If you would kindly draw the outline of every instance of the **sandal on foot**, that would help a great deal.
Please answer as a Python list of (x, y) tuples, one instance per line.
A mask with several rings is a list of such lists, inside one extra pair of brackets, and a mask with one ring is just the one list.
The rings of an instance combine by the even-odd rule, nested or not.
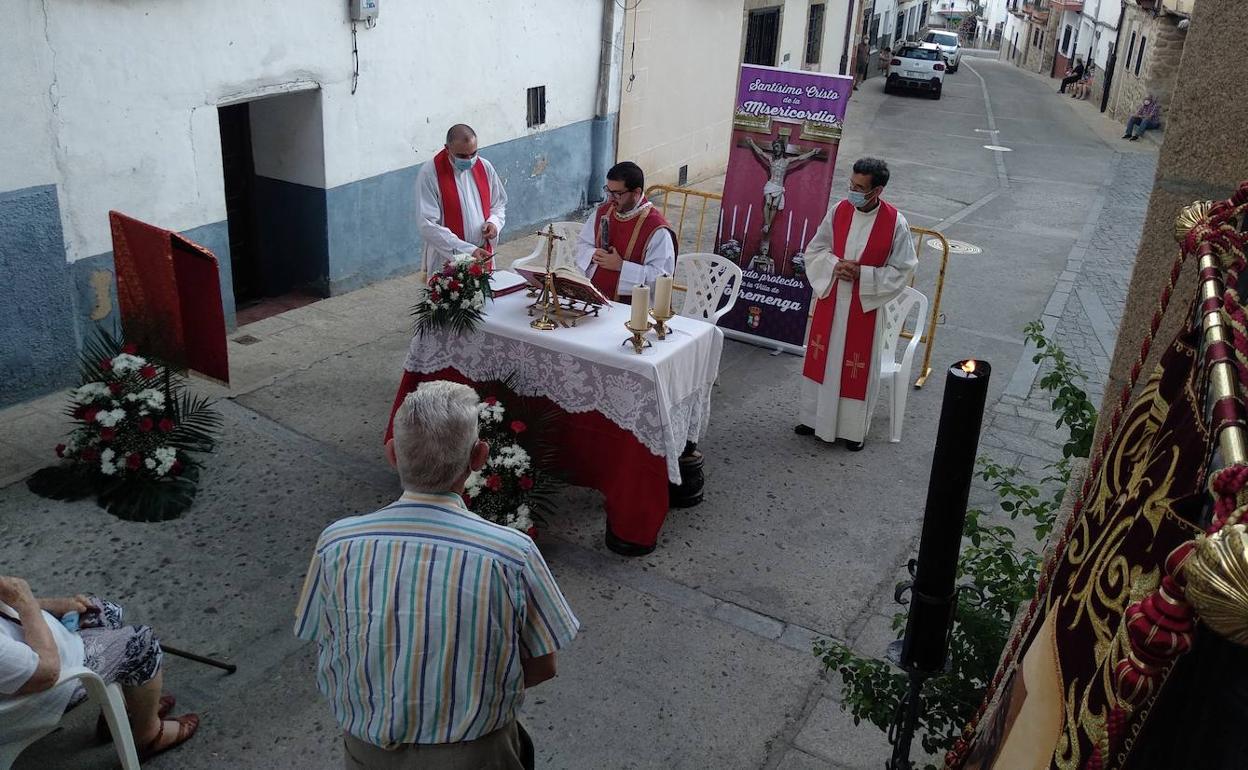
[[(156, 736), (146, 744), (138, 749), (139, 759), (144, 762), (157, 755), (181, 745), (191, 738), (196, 732), (200, 723), (199, 715), (193, 713), (189, 713), (170, 719), (162, 719)], [(177, 734), (169, 744), (160, 745), (166, 731), (166, 725), (171, 722), (177, 723)]]
[[(97, 719), (96, 734), (97, 743), (105, 743), (112, 741), (111, 731), (102, 712)], [(158, 709), (157, 716), (162, 719), (167, 716), (176, 704), (176, 697), (172, 694), (166, 694), (161, 696), (158, 702)]]

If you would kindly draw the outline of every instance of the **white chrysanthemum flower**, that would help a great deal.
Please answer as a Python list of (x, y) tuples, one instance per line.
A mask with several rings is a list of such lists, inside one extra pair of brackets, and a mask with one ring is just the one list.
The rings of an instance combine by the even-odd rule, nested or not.
[(96, 415), (96, 421), (102, 426), (106, 428), (113, 428), (125, 418), (126, 414), (125, 409), (115, 409), (111, 410), (101, 410)]
[(90, 403), (98, 398), (110, 396), (111, 392), (106, 384), (101, 382), (93, 382), (84, 384), (72, 392), (71, 398), (74, 402), (82, 404)]
[(115, 475), (117, 471), (117, 467), (114, 463), (101, 460), (101, 472), (105, 475)]
[(110, 448), (105, 448), (101, 453), (100, 457), (102, 462), (107, 463), (111, 463), (117, 455), (114, 450)]
[(476, 497), (484, 487), (484, 476), (478, 471), (473, 471), (465, 482), (465, 490), (470, 497)]
[(161, 390), (156, 388), (146, 388), (137, 394), (136, 400), (144, 403), (149, 408), (155, 410), (162, 410), (166, 401), (165, 393)]
[(112, 359), (112, 371), (119, 376), (123, 376), (137, 371), (148, 364), (147, 360), (139, 356), (123, 353)]

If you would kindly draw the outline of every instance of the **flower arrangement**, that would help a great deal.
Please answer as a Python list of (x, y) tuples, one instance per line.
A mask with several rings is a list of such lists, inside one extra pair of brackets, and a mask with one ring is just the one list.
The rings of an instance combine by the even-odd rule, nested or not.
[(743, 250), (741, 242), (734, 239), (730, 239), (721, 243), (718, 252), (719, 255), (736, 263), (740, 262)]
[(416, 320), (415, 329), (417, 334), (423, 335), (430, 331), (446, 329), (457, 335), (475, 330), (482, 319), (486, 300), (492, 298), (489, 269), (481, 262), (467, 255), (460, 255), (449, 260), (442, 269), (429, 277), (421, 300), (413, 309), (412, 313)]
[(550, 441), (554, 411), (541, 406), (536, 399), (521, 396), (514, 391), (514, 377), (478, 385), (482, 400), (479, 410), (480, 437), (490, 444), (490, 452), (485, 466), (469, 476), (465, 486), (466, 502), (471, 510), (490, 521), (534, 534), (536, 518), (551, 511), (548, 495), (558, 483), (552, 470), (553, 445)]
[(139, 355), (137, 348), (104, 335), (87, 344), (82, 357), (82, 384), (71, 392), (67, 413), (76, 423), (68, 438), (54, 449), (62, 463), (37, 472), (27, 482), (29, 489), (47, 498), (73, 500), (95, 495), (99, 504), (115, 515), (128, 520), (155, 521), (175, 518), (191, 505), (195, 496), (199, 465), (195, 455), (212, 451), (221, 420), (206, 398), (189, 396), (183, 379), (166, 366)]

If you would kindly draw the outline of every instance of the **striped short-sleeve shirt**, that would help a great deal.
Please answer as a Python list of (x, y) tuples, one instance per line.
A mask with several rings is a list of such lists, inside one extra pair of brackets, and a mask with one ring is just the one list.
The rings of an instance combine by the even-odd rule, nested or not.
[(541, 657), (563, 648), (576, 634), (579, 624), (533, 541), (524, 533), (486, 521), (466, 509), (457, 495), (408, 495), (375, 513), (343, 519), (328, 526), (319, 538), (296, 610), (295, 635), (318, 643), (318, 686), (345, 732), (375, 745), (452, 743), (475, 739), (506, 726), (517, 714), (524, 697), (521, 657)]

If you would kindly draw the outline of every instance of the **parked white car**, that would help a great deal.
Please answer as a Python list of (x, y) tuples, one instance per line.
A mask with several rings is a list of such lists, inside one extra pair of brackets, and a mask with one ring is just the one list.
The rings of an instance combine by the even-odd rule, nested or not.
[(951, 30), (932, 30), (927, 32), (922, 41), (938, 45), (947, 60), (948, 72), (953, 73), (959, 69), (961, 56), (960, 41), (958, 34)]
[(937, 45), (926, 43), (906, 43), (898, 47), (893, 53), (887, 72), (884, 87), (885, 94), (901, 89), (912, 89), (924, 91), (939, 99), (941, 95), (946, 67), (944, 54)]

